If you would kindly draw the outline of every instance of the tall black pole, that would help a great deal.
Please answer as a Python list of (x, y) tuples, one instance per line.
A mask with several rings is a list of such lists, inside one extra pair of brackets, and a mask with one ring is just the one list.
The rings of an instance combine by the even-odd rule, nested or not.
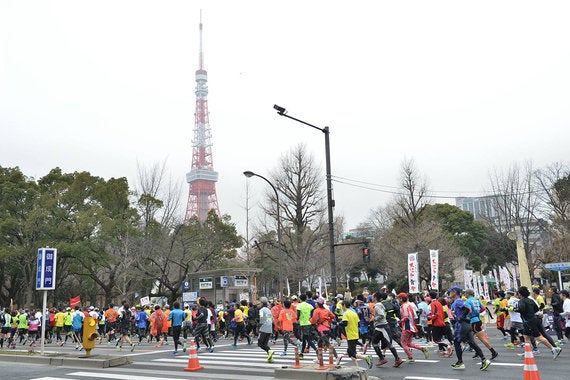
[(332, 197), (332, 184), (331, 171), (330, 154), (329, 131), (329, 126), (321, 128), (291, 116), (287, 115), (286, 109), (275, 104), (273, 107), (280, 116), (286, 117), (316, 129), (324, 133), (325, 137), (326, 170), (327, 199), (329, 234), (330, 258), (331, 280), (333, 293), (337, 292), (336, 264), (334, 240), (335, 240), (333, 215), (334, 201)]
[(333, 293), (337, 293), (336, 263), (334, 240), (334, 226), (333, 213), (334, 201), (332, 195), (332, 183), (331, 172), (330, 151), (329, 132), (329, 128), (327, 125), (323, 130), (325, 137), (326, 170), (327, 201), (328, 215), (329, 238), (330, 258), (330, 262), (331, 278)]

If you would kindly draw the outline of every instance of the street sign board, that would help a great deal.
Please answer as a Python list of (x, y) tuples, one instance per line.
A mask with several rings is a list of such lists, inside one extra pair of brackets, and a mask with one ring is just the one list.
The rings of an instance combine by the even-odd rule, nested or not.
[(199, 281), (199, 289), (213, 289), (213, 279), (212, 277), (208, 277), (206, 278), (200, 278)]
[(248, 285), (248, 280), (246, 276), (235, 276), (234, 281), (234, 286), (239, 287), (247, 287)]
[(182, 298), (183, 302), (194, 302), (197, 300), (198, 294), (197, 292), (185, 292), (182, 294)]
[(220, 279), (220, 286), (223, 287), (228, 287), (228, 277), (226, 276), (221, 276)]
[(149, 296), (145, 296), (140, 298), (140, 302), (141, 306), (145, 306), (150, 304), (150, 298)]
[(53, 248), (38, 248), (37, 264), (36, 285), (36, 290), (55, 290), (56, 273), (57, 253), (57, 249)]
[(544, 265), (544, 268), (555, 271), (561, 271), (565, 270), (570, 269), (570, 262), (558, 262), (556, 263), (549, 263)]

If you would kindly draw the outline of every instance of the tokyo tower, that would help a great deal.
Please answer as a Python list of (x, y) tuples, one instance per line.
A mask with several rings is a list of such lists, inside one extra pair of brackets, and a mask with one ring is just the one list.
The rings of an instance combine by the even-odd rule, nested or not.
[(200, 35), (199, 68), (196, 72), (196, 88), (195, 92), (196, 96), (195, 121), (192, 156), (191, 170), (186, 175), (186, 179), (189, 184), (189, 193), (187, 207), (185, 217), (185, 222), (188, 222), (193, 216), (197, 216), (200, 221), (204, 221), (209, 211), (213, 209), (220, 215), (215, 186), (218, 179), (218, 174), (213, 168), (211, 133), (209, 122), (209, 116), (207, 98), (208, 93), (207, 80), (207, 72), (204, 68), (203, 61), (202, 34), (203, 29), (201, 15), (200, 20), (199, 29)]

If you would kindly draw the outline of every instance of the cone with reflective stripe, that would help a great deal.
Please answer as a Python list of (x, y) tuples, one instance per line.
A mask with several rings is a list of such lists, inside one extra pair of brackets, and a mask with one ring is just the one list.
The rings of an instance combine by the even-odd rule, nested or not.
[(540, 375), (534, 358), (530, 344), (526, 342), (525, 346), (524, 367), (523, 380), (540, 380)]
[(195, 342), (191, 340), (190, 349), (189, 359), (188, 363), (187, 368), (184, 368), (185, 371), (195, 371), (200, 370), (205, 368), (199, 364), (198, 356), (195, 344)]

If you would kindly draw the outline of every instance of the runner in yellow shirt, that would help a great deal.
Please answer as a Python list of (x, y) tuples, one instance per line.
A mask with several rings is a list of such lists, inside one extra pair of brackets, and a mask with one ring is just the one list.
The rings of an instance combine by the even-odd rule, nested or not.
[[(358, 359), (362, 359), (366, 361), (369, 369), (372, 369), (372, 361), (370, 356), (357, 353), (357, 343), (359, 339), (359, 330), (358, 328), (360, 319), (348, 300), (342, 302), (343, 312), (342, 319), (340, 323), (345, 329), (348, 347), (347, 350), (347, 354), (353, 361), (354, 365), (358, 367)], [(337, 365), (342, 360), (342, 354), (339, 358)]]
[(63, 331), (65, 335), (64, 328), (64, 323), (66, 314), (63, 312), (63, 308), (59, 307), (57, 312), (54, 317), (55, 318), (56, 336), (56, 341), (58, 345), (62, 346), (63, 344), (63, 340), (61, 334)]

